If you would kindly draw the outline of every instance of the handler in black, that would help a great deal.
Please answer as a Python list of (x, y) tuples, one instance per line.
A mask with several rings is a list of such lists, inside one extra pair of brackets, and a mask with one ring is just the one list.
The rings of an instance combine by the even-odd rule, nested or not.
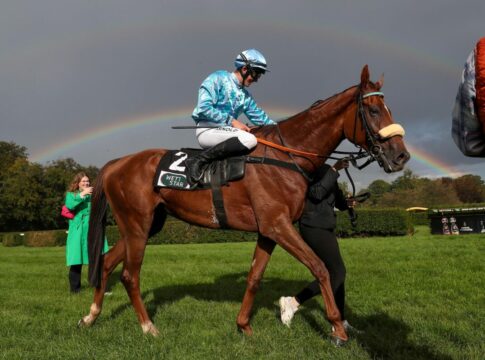
[[(338, 186), (337, 180), (339, 176), (338, 171), (349, 166), (349, 162), (344, 159), (340, 159), (332, 166), (324, 164), (316, 171), (315, 178), (309, 186), (306, 198), (304, 210), (299, 222), (300, 232), (304, 240), (324, 263), (330, 275), (331, 286), (337, 306), (344, 321), (344, 326), (347, 331), (357, 331), (345, 319), (344, 307), (345, 303), (345, 283), (346, 269), (339, 248), (335, 233), (336, 221), (335, 207), (342, 211), (354, 207), (356, 202), (354, 198), (346, 198)], [(285, 325), (290, 326), (291, 320), (301, 304), (316, 295), (321, 293), (319, 283), (316, 279), (308, 285), (294, 297), (281, 297), (279, 301), (281, 316), (281, 320)]]

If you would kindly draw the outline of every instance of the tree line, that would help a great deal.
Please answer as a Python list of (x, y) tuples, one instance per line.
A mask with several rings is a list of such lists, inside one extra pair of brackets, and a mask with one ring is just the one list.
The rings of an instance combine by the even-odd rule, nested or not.
[[(60, 216), (60, 210), (63, 203), (67, 187), (75, 174), (81, 171), (85, 171), (93, 182), (100, 170), (94, 166), (82, 166), (72, 159), (68, 158), (50, 162), (45, 165), (29, 162), (26, 148), (11, 142), (0, 141), (0, 232), (17, 231), (63, 229), (67, 227), (66, 220)], [(364, 207), (391, 207), (406, 208), (414, 206), (421, 206), (431, 208), (447, 206), (460, 206), (464, 204), (485, 203), (485, 187), (484, 182), (479, 175), (466, 175), (456, 178), (445, 177), (437, 179), (420, 178), (407, 169), (403, 174), (390, 183), (383, 180), (375, 180), (360, 192), (371, 192), (371, 197), (364, 203), (358, 205)], [(343, 189), (348, 188), (348, 184), (342, 183)]]
[(100, 170), (96, 167), (92, 166), (85, 167), (70, 158), (54, 161), (44, 166), (36, 163), (29, 162), (27, 149), (12, 142), (0, 141), (0, 232), (34, 230), (41, 230), (62, 229), (67, 227), (66, 219), (60, 216), (61, 207), (64, 201), (67, 187), (76, 173), (83, 171), (89, 176), (91, 180), (95, 179)]
[(403, 174), (390, 183), (383, 180), (375, 180), (365, 189), (360, 192), (371, 192), (371, 197), (362, 205), (369, 207), (391, 207), (406, 208), (418, 206), (429, 208), (456, 207), (468, 204), (479, 204), (485, 202), (485, 184), (481, 177), (477, 175), (468, 174), (455, 178), (445, 177), (434, 179), (419, 177), (413, 174), (411, 170), (405, 169)]

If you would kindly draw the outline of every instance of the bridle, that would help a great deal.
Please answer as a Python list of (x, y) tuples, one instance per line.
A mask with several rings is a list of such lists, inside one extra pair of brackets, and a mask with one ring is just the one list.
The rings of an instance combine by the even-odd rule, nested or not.
[[(405, 132), (402, 126), (398, 124), (392, 124), (380, 129), (377, 133), (373, 132), (368, 122), (363, 102), (364, 99), (373, 96), (377, 96), (384, 97), (384, 93), (379, 91), (371, 92), (364, 94), (363, 95), (361, 90), (357, 99), (357, 109), (355, 117), (352, 143), (356, 144), (356, 132), (359, 114), (360, 116), (362, 125), (365, 132), (365, 138), (366, 144), (369, 150), (364, 150), (362, 146), (354, 145), (359, 148), (358, 154), (362, 152), (362, 157), (368, 157), (367, 161), (359, 167), (355, 162), (352, 162), (354, 166), (360, 170), (361, 169), (367, 166), (374, 161), (377, 161), (380, 167), (384, 168), (385, 164), (384, 162), (385, 156), (382, 149), (381, 143), (389, 139), (394, 136), (404, 136)], [(336, 151), (333, 153), (341, 153)]]

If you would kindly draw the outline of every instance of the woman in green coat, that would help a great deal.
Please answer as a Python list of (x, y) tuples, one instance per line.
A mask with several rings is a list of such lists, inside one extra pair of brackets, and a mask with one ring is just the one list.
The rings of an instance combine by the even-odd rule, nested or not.
[[(88, 176), (83, 172), (76, 174), (67, 191), (65, 200), (65, 204), (68, 209), (75, 213), (74, 218), (69, 220), (68, 234), (66, 244), (66, 260), (67, 266), (70, 266), (69, 276), (70, 288), (71, 292), (76, 293), (80, 291), (81, 285), (81, 272), (83, 264), (89, 264), (88, 253), (88, 245), (87, 241), (89, 224), (89, 218), (91, 207), (91, 196), (93, 189), (90, 185), (90, 181)], [(108, 251), (108, 245), (105, 239), (104, 249), (104, 253)]]

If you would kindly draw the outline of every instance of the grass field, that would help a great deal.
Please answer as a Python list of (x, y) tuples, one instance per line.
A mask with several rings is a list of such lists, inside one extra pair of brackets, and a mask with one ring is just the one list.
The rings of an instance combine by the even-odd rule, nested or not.
[(245, 278), (250, 264), (254, 243), (240, 243), (148, 246), (142, 270), (142, 291), (149, 313), (162, 334), (158, 339), (143, 335), (123, 286), (119, 282), (119, 267), (112, 276), (112, 296), (106, 297), (102, 314), (92, 329), (78, 329), (76, 325), (81, 316), (86, 315), (92, 300), (92, 289), (87, 287), (85, 268), (83, 272), (83, 290), (76, 296), (68, 292), (67, 269), (64, 264), (64, 248), (50, 248), (0, 247), (0, 358), (13, 359), (380, 359), (485, 359), (485, 236), (472, 235), (457, 237), (430, 236), (425, 228), (419, 228), (415, 236), (340, 240), (340, 244), (347, 268), (347, 316), (350, 322), (365, 333), (352, 338), (344, 348), (335, 348), (328, 340), (330, 326), (325, 319), (320, 298), (309, 301), (295, 317), (290, 330), (279, 322), (277, 300), (280, 296), (294, 294), (311, 279), (309, 271), (278, 247), (269, 265), (256, 300), (252, 322), (254, 335), (247, 338), (236, 331), (235, 321), (245, 287)]

